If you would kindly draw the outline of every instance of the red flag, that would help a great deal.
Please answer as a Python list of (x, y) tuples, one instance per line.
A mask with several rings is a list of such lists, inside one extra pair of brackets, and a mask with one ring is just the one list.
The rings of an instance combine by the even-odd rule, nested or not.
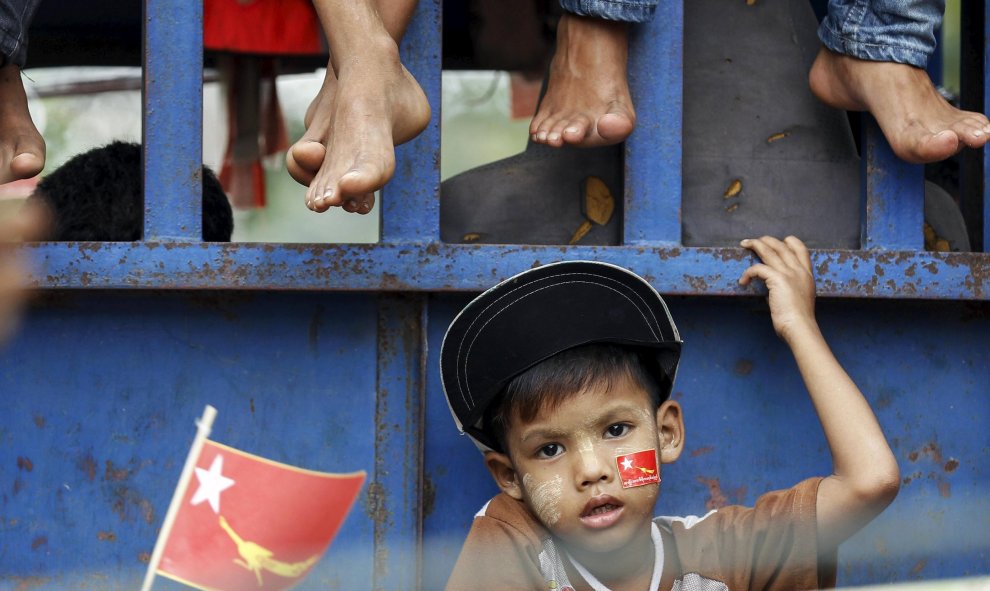
[(659, 483), (660, 479), (658, 467), (656, 449), (650, 449), (616, 457), (616, 462), (623, 488), (627, 488)]
[(207, 440), (196, 462), (195, 473), (183, 497), (158, 567), (158, 573), (195, 588), (209, 591), (274, 590), (288, 589), (303, 579), (329, 546), (361, 489), (366, 473), (332, 474), (305, 470), (265, 459)]

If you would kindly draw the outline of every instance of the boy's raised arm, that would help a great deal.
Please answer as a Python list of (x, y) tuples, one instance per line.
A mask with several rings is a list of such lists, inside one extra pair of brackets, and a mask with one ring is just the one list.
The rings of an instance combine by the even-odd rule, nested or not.
[(766, 282), (773, 325), (777, 333), (790, 347), (824, 430), (833, 460), (833, 474), (823, 480), (818, 490), (817, 505), (818, 540), (822, 553), (833, 549), (879, 514), (895, 497), (899, 487), (899, 468), (875, 416), (859, 389), (836, 360), (824, 339), (814, 316), (815, 285), (808, 250), (798, 238), (788, 237), (783, 241), (770, 237), (742, 241), (741, 245), (754, 251), (762, 261), (745, 270), (739, 281), (744, 286), (756, 278)]

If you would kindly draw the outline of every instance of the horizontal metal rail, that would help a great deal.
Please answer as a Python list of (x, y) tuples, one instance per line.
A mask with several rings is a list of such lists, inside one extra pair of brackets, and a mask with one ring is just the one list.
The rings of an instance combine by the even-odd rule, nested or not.
[[(254, 244), (204, 244), (199, 241), (201, 135), (202, 11), (181, 0), (162, 0), (145, 6), (145, 107), (146, 241), (135, 243), (39, 244), (27, 247), (38, 259), (34, 284), (40, 289), (230, 289), (419, 291), (480, 290), (527, 267), (563, 259), (596, 259), (628, 267), (648, 277), (662, 293), (725, 296), (755, 294), (754, 288), (740, 288), (735, 281), (753, 259), (746, 250), (729, 248), (688, 248), (680, 246), (683, 0), (663, 5), (656, 24), (636, 30), (632, 42), (630, 74), (640, 108), (639, 130), (627, 144), (624, 247), (448, 245), (439, 242), (439, 133), (437, 112), (425, 133), (399, 150), (396, 177), (383, 193), (382, 243), (371, 245)], [(990, 258), (980, 253), (930, 253), (922, 251), (922, 167), (898, 161), (874, 126), (868, 122), (864, 139), (862, 251), (821, 250), (813, 252), (821, 295), (865, 298), (990, 299)], [(402, 48), (405, 62), (422, 84), (432, 105), (440, 105), (440, 0), (423, 0)]]
[[(760, 295), (759, 289), (736, 284), (744, 269), (756, 261), (750, 252), (739, 248), (702, 248), (617, 246), (593, 247), (453, 245), (429, 243), (350, 245), (288, 244), (229, 244), (136, 242), (39, 244), (28, 248), (37, 257), (36, 282), (41, 289), (143, 289), (174, 290), (221, 289), (241, 290), (480, 291), (523, 269), (564, 259), (590, 259), (626, 266), (645, 277), (661, 293), (718, 296)], [(990, 258), (980, 253), (939, 253), (908, 251), (816, 250), (811, 253), (820, 296), (835, 297), (975, 300), (990, 299)]]

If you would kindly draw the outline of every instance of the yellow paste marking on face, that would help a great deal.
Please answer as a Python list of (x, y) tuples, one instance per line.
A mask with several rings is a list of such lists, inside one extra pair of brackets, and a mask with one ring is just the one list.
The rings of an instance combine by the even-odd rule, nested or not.
[(532, 507), (540, 521), (548, 526), (552, 526), (561, 518), (560, 503), (563, 492), (563, 478), (559, 474), (547, 481), (539, 482), (530, 474), (526, 473), (523, 477), (523, 486), (529, 494)]

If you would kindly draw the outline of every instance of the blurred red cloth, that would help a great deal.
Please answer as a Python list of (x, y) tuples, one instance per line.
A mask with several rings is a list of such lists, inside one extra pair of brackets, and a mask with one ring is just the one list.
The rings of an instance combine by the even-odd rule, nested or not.
[(322, 41), (320, 24), (311, 0), (204, 0), (204, 44), (207, 49), (248, 53), (279, 55), (321, 54), (325, 52)]
[(286, 150), (288, 143), (276, 92), (277, 65), (275, 58), (279, 56), (326, 54), (319, 20), (310, 0), (204, 0), (204, 44), (206, 49), (225, 52), (217, 61), (227, 98), (228, 118), (228, 144), (219, 178), (234, 207), (241, 208), (264, 207), (266, 201), (265, 176), (261, 158)]

